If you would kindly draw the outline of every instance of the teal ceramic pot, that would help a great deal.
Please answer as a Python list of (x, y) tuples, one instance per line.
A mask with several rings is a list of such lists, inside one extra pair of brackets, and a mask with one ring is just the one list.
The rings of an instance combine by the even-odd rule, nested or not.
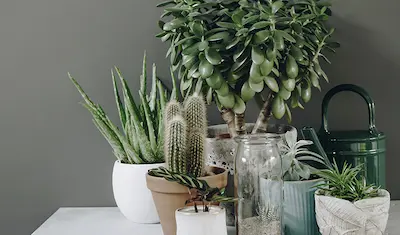
[(315, 215), (315, 207), (314, 194), (316, 190), (316, 186), (322, 183), (322, 179), (315, 179), (317, 180), (299, 181), (284, 181), (284, 217), (283, 219), (285, 228), (284, 229), (285, 235), (317, 235), (321, 233), (319, 233)]

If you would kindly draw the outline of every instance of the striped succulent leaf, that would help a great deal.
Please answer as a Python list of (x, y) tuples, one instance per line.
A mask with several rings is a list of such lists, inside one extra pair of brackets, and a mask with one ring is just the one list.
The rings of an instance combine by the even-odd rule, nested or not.
[(201, 199), (210, 202), (231, 202), (236, 201), (236, 199), (224, 196), (224, 189), (213, 188), (209, 186), (207, 182), (188, 175), (173, 172), (163, 167), (158, 168), (149, 170), (148, 174), (155, 177), (161, 177), (169, 181), (178, 183), (190, 189), (196, 189)]

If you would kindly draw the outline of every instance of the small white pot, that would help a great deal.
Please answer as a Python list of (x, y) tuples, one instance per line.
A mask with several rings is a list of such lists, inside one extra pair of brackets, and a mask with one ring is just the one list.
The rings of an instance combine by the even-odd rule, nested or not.
[(146, 173), (151, 169), (166, 165), (164, 164), (126, 164), (116, 161), (114, 165), (112, 179), (113, 191), (115, 200), (118, 207), (124, 216), (131, 221), (137, 223), (151, 224), (152, 223), (158, 223), (159, 219), (153, 200), (150, 190), (148, 190), (146, 183)]
[(199, 211), (197, 214), (195, 211), (194, 206), (186, 207), (176, 210), (176, 217), (177, 231), (176, 235), (214, 235), (227, 235), (226, 221), (225, 216), (226, 218), (225, 209), (218, 206), (209, 206), (209, 212), (203, 212), (203, 205), (198, 206)]
[(389, 214), (390, 202), (390, 195), (388, 191), (384, 190), (380, 190), (380, 196), (375, 198), (360, 200), (353, 203), (349, 201), (332, 197), (318, 195), (319, 190), (315, 194), (315, 203), (316, 217), (319, 228), (322, 235), (382, 235), (384, 234)]

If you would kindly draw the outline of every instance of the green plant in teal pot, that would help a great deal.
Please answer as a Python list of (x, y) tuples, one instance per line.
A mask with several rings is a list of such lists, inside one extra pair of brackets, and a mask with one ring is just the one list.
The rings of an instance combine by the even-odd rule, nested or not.
[(170, 44), (167, 55), (170, 59), (172, 70), (178, 73), (181, 91), (184, 96), (201, 91), (205, 96), (208, 104), (215, 102), (229, 128), (232, 136), (246, 133), (244, 117), (247, 102), (255, 98), (261, 109), (256, 124), (251, 132), (265, 131), (271, 116), (280, 119), (285, 116), (291, 121), (291, 109), (298, 107), (304, 108), (303, 104), (310, 101), (313, 87), (320, 89), (321, 80), (329, 81), (321, 66), (322, 61), (330, 63), (326, 52), (334, 52), (339, 44), (330, 40), (335, 29), (327, 27), (326, 22), (331, 14), (330, 1), (322, 0), (303, 0), (299, 1), (285, 0), (264, 0), (260, 1), (244, 0), (218, 0), (214, 1), (196, 0), (175, 0), (161, 3), (157, 6), (165, 8), (159, 24), (162, 30), (157, 36)]

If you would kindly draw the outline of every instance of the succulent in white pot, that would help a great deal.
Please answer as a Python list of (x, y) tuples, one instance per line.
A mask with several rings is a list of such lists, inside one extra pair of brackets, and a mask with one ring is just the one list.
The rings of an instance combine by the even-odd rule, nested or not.
[(361, 170), (361, 166), (351, 168), (346, 162), (341, 171), (335, 162), (331, 169), (322, 170), (317, 174), (324, 179), (325, 183), (319, 186), (315, 194), (316, 216), (319, 228), (322, 235), (355, 235), (359, 234), (368, 235), (384, 235), (389, 214), (390, 202), (390, 193), (373, 185), (367, 185), (365, 179), (358, 179), (357, 176)]
[[(164, 141), (163, 111), (166, 104), (167, 95), (166, 90), (156, 74), (156, 67), (153, 63), (151, 91), (147, 95), (147, 88), (146, 55), (144, 55), (143, 64), (143, 69), (140, 81), (140, 88), (139, 90), (140, 102), (135, 102), (126, 80), (122, 76), (120, 71), (116, 66), (112, 73), (112, 79), (121, 128), (112, 122), (101, 106), (92, 101), (73, 77), (69, 75), (71, 80), (82, 96), (84, 100), (83, 106), (92, 114), (93, 122), (95, 125), (111, 146), (114, 154), (117, 159), (114, 165), (112, 179), (114, 197), (117, 205), (126, 218), (134, 222), (141, 223), (159, 223), (159, 218), (150, 191), (147, 189), (145, 176), (149, 169), (156, 168), (164, 165), (164, 155), (162, 146)], [(122, 91), (120, 93), (115, 73), (120, 81)]]
[[(310, 150), (310, 146), (314, 144), (319, 145), (318, 138), (313, 138), (315, 142), (308, 140), (297, 140), (297, 131), (294, 127), (294, 131), (286, 132), (283, 141), (279, 142), (279, 147), (282, 155), (282, 168), (284, 183), (284, 212), (283, 216), (284, 230), (286, 235), (311, 235), (318, 234), (318, 229), (315, 217), (314, 202), (314, 194), (317, 185), (322, 184), (322, 179), (315, 174), (316, 170), (312, 165), (318, 164), (323, 167), (330, 164), (328, 159), (324, 153), (322, 156)], [(312, 128), (310, 133), (316, 135)]]

